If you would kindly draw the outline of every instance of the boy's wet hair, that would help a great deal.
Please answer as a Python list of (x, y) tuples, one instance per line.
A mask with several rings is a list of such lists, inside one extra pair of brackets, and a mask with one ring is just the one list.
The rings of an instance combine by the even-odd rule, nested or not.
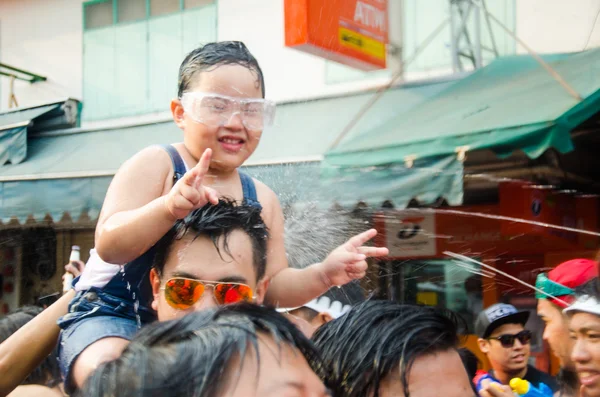
[(261, 216), (261, 211), (258, 207), (245, 204), (238, 204), (233, 200), (221, 197), (217, 205), (208, 204), (192, 212), (185, 218), (177, 222), (156, 245), (156, 254), (154, 260), (154, 269), (162, 276), (166, 260), (175, 241), (188, 237), (195, 239), (201, 236), (209, 237), (222, 258), (221, 246), (227, 255), (231, 257), (229, 246), (229, 235), (236, 230), (241, 230), (250, 237), (253, 251), (253, 264), (256, 274), (257, 282), (264, 276), (266, 268), (266, 261), (268, 230)]
[[(29, 376), (20, 384), (25, 385), (43, 385), (51, 388), (57, 386), (61, 381), (60, 372), (55, 348), (51, 354), (45, 358), (43, 362), (29, 374)], [(14, 333), (42, 312), (42, 308), (35, 306), (24, 306), (12, 312), (0, 320), (0, 344), (7, 339)]]
[(249, 355), (260, 363), (258, 343), (265, 336), (274, 341), (279, 347), (269, 353), (279, 355), (282, 347), (288, 346), (302, 354), (315, 371), (322, 369), (318, 352), (312, 343), (283, 316), (271, 309), (251, 304), (241, 303), (192, 313), (176, 320), (154, 323), (142, 328), (118, 359), (101, 365), (88, 380), (81, 396), (159, 397), (167, 396), (180, 397), (205, 397), (218, 395), (228, 383), (238, 381), (237, 371), (248, 370), (243, 366), (243, 359)]
[(332, 390), (334, 395), (354, 397), (371, 395), (375, 397), (380, 395), (379, 391), (381, 383), (385, 378), (398, 368), (405, 396), (409, 397), (408, 375), (415, 360), (425, 355), (457, 348), (459, 340), (457, 333), (458, 319), (453, 313), (438, 308), (413, 305), (404, 305), (389, 301), (367, 301), (354, 307), (343, 316), (320, 327), (315, 333), (312, 338), (320, 352), (326, 368), (324, 383)]
[(265, 86), (263, 73), (256, 58), (253, 56), (243, 42), (237, 41), (222, 41), (209, 43), (192, 51), (186, 56), (181, 65), (179, 70), (178, 87), (178, 98), (181, 98), (183, 94), (191, 88), (193, 79), (197, 77), (201, 72), (210, 70), (222, 65), (229, 65), (236, 64), (247, 68), (257, 74), (257, 82), (260, 86), (263, 98), (265, 95)]

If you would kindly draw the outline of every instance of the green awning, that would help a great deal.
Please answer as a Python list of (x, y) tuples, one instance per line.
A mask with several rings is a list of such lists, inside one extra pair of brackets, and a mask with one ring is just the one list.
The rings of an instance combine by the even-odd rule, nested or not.
[(535, 159), (550, 147), (564, 153), (573, 150), (570, 131), (600, 110), (600, 49), (572, 54), (546, 55), (545, 59), (584, 100), (580, 101), (572, 96), (559, 84), (531, 57), (527, 55), (501, 58), (406, 112), (400, 113), (384, 124), (344, 140), (325, 155), (325, 164), (332, 168), (377, 166), (402, 163), (415, 159), (453, 157), (457, 152), (490, 149), (500, 156), (506, 156), (519, 149)]
[(0, 113), (0, 167), (8, 162), (15, 164), (21, 163), (27, 156), (27, 129), (33, 120), (59, 107), (59, 103), (21, 110), (16, 110), (8, 112)]
[[(75, 129), (37, 134), (28, 139), (28, 160), (19, 164), (8, 164), (0, 167), (0, 221), (7, 222), (12, 216), (24, 221), (29, 216), (39, 220), (49, 215), (59, 221), (66, 212), (76, 221), (84, 212), (92, 219), (96, 218), (113, 175), (126, 160), (145, 147), (156, 144), (166, 144), (181, 141), (182, 133), (172, 121), (98, 130)], [(278, 105), (275, 125), (264, 132), (257, 150), (247, 162), (246, 171), (271, 186), (285, 205), (299, 201), (331, 204), (335, 201), (355, 204), (361, 200), (371, 202), (396, 201), (403, 206), (414, 195), (419, 196), (427, 181), (421, 180), (421, 188), (415, 188), (415, 184), (402, 186), (402, 179), (396, 178), (392, 189), (375, 184), (359, 186), (348, 181), (333, 185), (328, 181), (323, 185), (320, 180), (320, 161), (325, 152), (352, 117), (374, 94), (370, 92), (347, 96)], [(398, 109), (406, 110), (448, 87), (451, 82), (389, 90), (351, 134), (359, 133), (363, 129), (386, 122)], [(444, 185), (440, 184), (438, 195), (446, 194)]]

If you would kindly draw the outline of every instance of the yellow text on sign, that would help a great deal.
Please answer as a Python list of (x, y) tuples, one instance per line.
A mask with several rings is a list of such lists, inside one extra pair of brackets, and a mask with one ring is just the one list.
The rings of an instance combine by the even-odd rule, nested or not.
[(339, 29), (339, 40), (342, 45), (362, 52), (368, 55), (381, 59), (385, 59), (386, 52), (384, 43), (373, 39), (357, 32), (341, 27)]

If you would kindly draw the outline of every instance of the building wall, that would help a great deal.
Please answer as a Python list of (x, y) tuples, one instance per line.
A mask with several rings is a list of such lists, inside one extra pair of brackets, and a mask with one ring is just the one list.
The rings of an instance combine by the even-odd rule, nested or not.
[[(600, 0), (528, 0), (526, 1), (517, 1), (517, 27), (516, 32), (519, 37), (536, 52), (546, 53), (573, 52), (600, 46), (600, 18), (596, 18), (600, 10)], [(525, 52), (525, 48), (518, 46), (518, 52)]]
[[(168, 113), (168, 102), (174, 94), (174, 77), (163, 78), (152, 74), (152, 65), (163, 62), (168, 75), (174, 74), (183, 52), (169, 45), (171, 38), (177, 35), (177, 17), (168, 17), (152, 20), (143, 31), (132, 26), (120, 28), (122, 36), (113, 45), (126, 45), (134, 35), (151, 37), (146, 51), (160, 52), (153, 57), (137, 58), (133, 47), (130, 52), (133, 65), (107, 86), (101, 76), (113, 73), (110, 62), (93, 47), (84, 55), (86, 40), (95, 41), (90, 37), (84, 38), (82, 0), (1, 0), (0, 5), (0, 61), (47, 76), (48, 82), (33, 84), (17, 82), (17, 98), (22, 107), (69, 96), (84, 100), (84, 122), (150, 113)], [(217, 0), (215, 37), (220, 40), (244, 40), (257, 57), (265, 72), (268, 96), (276, 101), (298, 100), (370, 88), (387, 82), (399, 64), (392, 59), (390, 70), (378, 72), (364, 73), (283, 46), (283, 0)], [(588, 47), (600, 44), (600, 27), (592, 31), (600, 0), (531, 0), (525, 1), (487, 0), (489, 10), (534, 49), (541, 52), (576, 51), (584, 48), (588, 35), (592, 32)], [(409, 57), (419, 46), (449, 15), (447, 0), (389, 0), (392, 42), (402, 43), (405, 57)], [(450, 44), (450, 30), (447, 25), (425, 50), (406, 69), (405, 80), (423, 79), (451, 73)], [(494, 37), (502, 54), (525, 51), (522, 47), (517, 48), (511, 38), (492, 21)], [(113, 92), (115, 105), (107, 104), (107, 100), (89, 95), (89, 89), (95, 85)], [(6, 110), (8, 102), (8, 79), (0, 78), (0, 111)], [(148, 80), (156, 95), (145, 92), (141, 79)], [(207, 23), (194, 18), (201, 29)], [(482, 42), (489, 42), (485, 29)], [(189, 42), (186, 50), (196, 43)], [(110, 55), (112, 46), (105, 53)]]
[[(0, 5), (0, 62), (36, 73), (47, 77), (49, 81), (33, 84), (22, 82), (16, 82), (17, 98), (21, 107), (68, 97), (82, 99), (82, 81), (81, 77), (82, 59), (82, 27), (81, 0), (1, 0)], [(0, 78), (0, 111), (7, 110), (8, 102), (9, 82), (7, 78)]]

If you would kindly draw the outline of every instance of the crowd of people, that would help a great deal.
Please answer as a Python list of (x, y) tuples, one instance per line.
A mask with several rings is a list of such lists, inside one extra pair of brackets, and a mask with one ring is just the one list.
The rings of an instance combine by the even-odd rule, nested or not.
[[(174, 120), (184, 133), (183, 143), (146, 148), (122, 165), (110, 186), (97, 225), (94, 248), (81, 274), (73, 281), (73, 288), (44, 310), (23, 309), (0, 320), (0, 395), (149, 396), (391, 396), (506, 397), (515, 395), (514, 380), (523, 380), (533, 391), (561, 396), (600, 397), (600, 299), (597, 264), (574, 259), (537, 278), (538, 312), (546, 324), (545, 338), (561, 360), (561, 372), (556, 379), (529, 365), (531, 332), (525, 328), (529, 314), (503, 302), (480, 311), (475, 323), (480, 352), (487, 356), (492, 369), (483, 373), (475, 355), (461, 347), (461, 318), (447, 309), (365, 299), (357, 282), (366, 275), (368, 258), (388, 256), (387, 248), (368, 245), (377, 233), (373, 228), (351, 238), (319, 262), (300, 269), (289, 268), (283, 240), (283, 214), (276, 195), (269, 187), (238, 170), (257, 147), (263, 128), (273, 123), (275, 104), (265, 99), (265, 81), (259, 64), (242, 42), (210, 43), (191, 52), (180, 66), (178, 96), (170, 105)], [(70, 263), (68, 270), (76, 274), (80, 270)]]

